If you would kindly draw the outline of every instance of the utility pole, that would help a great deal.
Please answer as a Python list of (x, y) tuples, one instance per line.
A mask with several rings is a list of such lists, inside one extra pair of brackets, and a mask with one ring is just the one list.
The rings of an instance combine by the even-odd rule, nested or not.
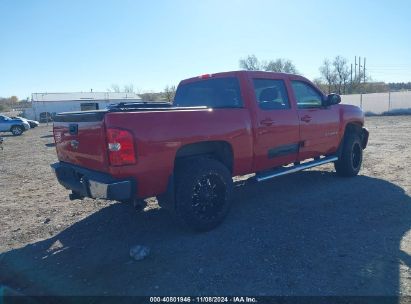
[(361, 58), (359, 55), (359, 65), (358, 63), (359, 67), (358, 73), (359, 79), (359, 84), (361, 81)]
[(364, 75), (363, 76), (363, 81), (365, 85), (366, 77), (366, 59), (364, 56), (364, 64), (363, 71)]
[(353, 81), (353, 64), (351, 63), (350, 78), (349, 94), (350, 93), (352, 93)]
[(364, 94), (360, 93), (360, 108), (363, 109), (363, 95)]
[(357, 64), (357, 56), (355, 56), (355, 64), (354, 69), (355, 67), (354, 72), (354, 76), (355, 74), (354, 79), (356, 79)]
[(353, 74), (352, 76), (353, 70), (353, 66), (351, 62), (351, 69), (350, 76), (351, 74), (350, 79), (351, 84), (352, 84), (353, 78), (352, 79)]

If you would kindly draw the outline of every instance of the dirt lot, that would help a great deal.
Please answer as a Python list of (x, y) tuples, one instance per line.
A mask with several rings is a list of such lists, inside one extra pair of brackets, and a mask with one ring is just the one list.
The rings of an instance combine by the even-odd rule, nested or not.
[[(346, 179), (337, 177), (331, 165), (257, 184), (245, 182), (237, 182), (233, 207), (230, 217), (216, 230), (202, 234), (192, 233), (179, 229), (165, 211), (153, 205), (140, 214), (129, 205), (97, 200), (69, 201), (67, 191), (57, 184), (49, 165), (56, 161), (51, 128), (44, 126), (29, 131), (21, 137), (5, 137), (5, 150), (0, 152), (0, 283), (25, 294), (90, 295), (100, 294), (117, 295), (217, 295), (226, 294), (269, 295), (386, 295), (411, 294), (411, 127), (411, 116), (398, 117), (373, 117), (366, 120), (370, 133), (370, 143), (365, 152), (365, 164), (360, 176)], [(151, 255), (143, 261), (134, 261), (129, 258), (129, 248), (137, 243), (151, 246)]]

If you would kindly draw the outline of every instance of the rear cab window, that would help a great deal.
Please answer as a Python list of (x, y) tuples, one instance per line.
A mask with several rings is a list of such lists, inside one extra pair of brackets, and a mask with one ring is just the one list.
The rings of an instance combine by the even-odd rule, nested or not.
[(213, 78), (182, 84), (178, 87), (174, 101), (174, 105), (178, 107), (204, 106), (212, 108), (243, 108), (243, 102), (241, 97), (239, 81), (236, 77), (221, 77), (219, 78)]

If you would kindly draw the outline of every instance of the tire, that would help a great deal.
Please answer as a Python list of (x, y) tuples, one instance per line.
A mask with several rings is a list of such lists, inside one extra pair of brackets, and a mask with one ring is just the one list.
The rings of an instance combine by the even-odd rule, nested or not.
[(231, 196), (233, 187), (233, 183), (231, 175), (228, 169), (221, 163), (213, 159), (197, 158), (186, 162), (176, 169), (175, 199), (174, 212), (178, 220), (184, 226), (196, 231), (207, 231), (213, 229), (223, 222), (229, 211), (231, 206)]
[(10, 128), (11, 133), (15, 136), (19, 136), (23, 134), (24, 130), (23, 127), (19, 126), (12, 126), (11, 130)]
[(339, 160), (334, 163), (335, 168), (336, 172), (339, 176), (350, 177), (356, 176), (360, 172), (363, 156), (363, 152), (361, 140), (359, 134), (354, 132), (349, 132), (343, 141), (343, 146)]

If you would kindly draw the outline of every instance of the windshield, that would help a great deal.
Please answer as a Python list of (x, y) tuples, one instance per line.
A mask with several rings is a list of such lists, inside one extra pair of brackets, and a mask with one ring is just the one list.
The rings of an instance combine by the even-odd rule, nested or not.
[(198, 81), (180, 85), (176, 93), (174, 101), (174, 105), (178, 107), (205, 106), (212, 108), (237, 108), (243, 106), (238, 79), (234, 77), (228, 77), (224, 78), (217, 78)]

